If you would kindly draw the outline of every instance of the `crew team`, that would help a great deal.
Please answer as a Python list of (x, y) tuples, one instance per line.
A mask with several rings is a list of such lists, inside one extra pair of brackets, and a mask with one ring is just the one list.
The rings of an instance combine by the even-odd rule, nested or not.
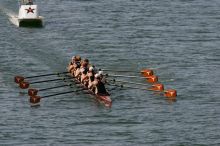
[(80, 56), (76, 55), (77, 56), (73, 56), (71, 61), (69, 64), (68, 68), (67, 68), (71, 75), (73, 77), (80, 81), (80, 82), (90, 90), (94, 92), (96, 94), (100, 94), (109, 95), (109, 94), (106, 89), (105, 86), (106, 81), (104, 75), (103, 76), (103, 71), (98, 71), (93, 65), (89, 64), (89, 60), (87, 59), (82, 60)]

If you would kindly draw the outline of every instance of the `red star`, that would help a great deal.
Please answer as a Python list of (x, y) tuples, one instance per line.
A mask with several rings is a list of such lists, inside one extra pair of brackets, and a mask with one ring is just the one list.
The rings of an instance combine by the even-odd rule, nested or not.
[(29, 9), (24, 9), (27, 10), (27, 13), (31, 13), (29, 12), (34, 13), (34, 10), (36, 9), (32, 9), (30, 6)]

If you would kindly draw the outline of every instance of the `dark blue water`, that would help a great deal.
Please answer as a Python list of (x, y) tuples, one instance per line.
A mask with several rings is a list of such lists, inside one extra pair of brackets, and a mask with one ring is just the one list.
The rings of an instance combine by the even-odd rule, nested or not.
[[(153, 1), (149, 0), (110, 0), (106, 1), (96, 0), (67, 0), (63, 1), (57, 0), (38, 1), (41, 15), (45, 17), (45, 27), (41, 29), (25, 28), (18, 28), (8, 20), (9, 16), (18, 12), (17, 2), (10, 0), (1, 0), (0, 5), (0, 116), (0, 145), (91, 145), (95, 146), (102, 145), (119, 145), (123, 146), (144, 145), (220, 145), (220, 89), (220, 49), (220, 0), (202, 0), (198, 1), (176, 0)], [(80, 92), (53, 97), (41, 100), (41, 106), (37, 108), (30, 107), (27, 95), (19, 92), (27, 92), (19, 89), (13, 80), (15, 75), (22, 75), (27, 76), (55, 72), (64, 71), (69, 60), (75, 53), (90, 59), (90, 62), (101, 68), (117, 70), (139, 71), (144, 68), (153, 68), (155, 73), (159, 77), (159, 81), (163, 83), (166, 89), (172, 88), (177, 90), (177, 102), (170, 102), (164, 97), (149, 91), (139, 90), (121, 90), (117, 89), (110, 92), (113, 103), (111, 110), (96, 103), (92, 96)], [(75, 88), (62, 88), (40, 93), (41, 96), (59, 92), (75, 90)], [(51, 83), (47, 84), (37, 84), (31, 87), (38, 88), (45, 88), (64, 83), (62, 82)], [(144, 79), (128, 79), (135, 82), (146, 83)], [(126, 75), (139, 75), (132, 73), (126, 73)]]

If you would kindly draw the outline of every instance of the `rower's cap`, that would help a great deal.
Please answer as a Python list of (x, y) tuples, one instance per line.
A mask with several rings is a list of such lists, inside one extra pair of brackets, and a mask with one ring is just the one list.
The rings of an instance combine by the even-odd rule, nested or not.
[(98, 73), (99, 75), (103, 75), (103, 71), (99, 71)]
[(95, 74), (95, 78), (100, 78), (100, 75), (99, 74)]
[(92, 67), (93, 66), (89, 67), (89, 71), (93, 71), (95, 69)]

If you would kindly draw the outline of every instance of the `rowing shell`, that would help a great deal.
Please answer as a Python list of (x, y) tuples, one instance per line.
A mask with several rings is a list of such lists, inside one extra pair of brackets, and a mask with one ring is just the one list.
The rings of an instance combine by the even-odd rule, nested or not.
[(96, 94), (91, 90), (87, 88), (89, 87), (86, 86), (77, 79), (78, 78), (73, 77), (73, 79), (75, 82), (75, 83), (80, 85), (80, 87), (88, 91), (89, 94), (93, 95), (98, 102), (102, 104), (106, 107), (111, 107), (112, 103), (112, 101), (109, 95), (110, 94)]

